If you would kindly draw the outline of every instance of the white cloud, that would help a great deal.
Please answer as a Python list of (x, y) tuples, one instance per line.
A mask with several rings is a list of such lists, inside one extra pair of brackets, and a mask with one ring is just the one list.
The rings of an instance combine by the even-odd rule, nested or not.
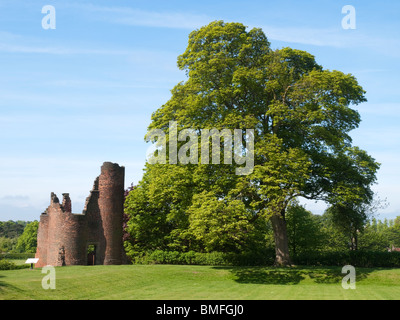
[(53, 46), (49, 46), (45, 44), (42, 46), (39, 44), (20, 44), (6, 43), (2, 42), (4, 43), (0, 43), (0, 52), (23, 53), (43, 54), (62, 55), (76, 55), (80, 54), (91, 55), (93, 54), (98, 55), (128, 55), (133, 53), (129, 50), (118, 50), (98, 49), (94, 49), (82, 48), (78, 46), (74, 48), (73, 47)]
[(319, 46), (326, 46), (339, 47), (344, 46), (344, 38), (338, 33), (337, 29), (310, 28), (304, 27), (285, 27), (265, 26), (261, 26), (261, 27), (269, 40), (273, 40), (291, 43), (295, 43), (312, 45)]
[[(129, 7), (122, 7), (102, 6), (91, 4), (83, 4), (73, 3), (68, 5), (79, 10), (81, 14), (90, 13), (89, 18), (123, 25), (134, 26), (169, 28), (194, 30), (206, 25), (215, 20), (219, 20), (219, 18), (211, 17), (204, 14), (195, 14), (187, 12), (163, 12), (142, 10)], [(355, 36), (344, 32), (339, 28), (314, 28), (301, 26), (299, 27), (284, 27), (268, 25), (261, 26), (248, 23), (250, 29), (255, 27), (263, 29), (269, 39), (291, 43), (298, 43), (319, 46), (325, 46), (342, 47), (354, 44), (354, 39), (361, 36), (357, 35)], [(365, 39), (360, 39), (357, 41), (365, 43)]]
[(19, 208), (28, 207), (29, 205), (30, 197), (26, 195), (7, 195), (0, 198), (0, 203), (2, 204), (11, 205)]
[(71, 4), (71, 6), (87, 11), (91, 12), (91, 18), (108, 21), (114, 23), (133, 26), (160, 27), (163, 28), (190, 29), (195, 29), (210, 23), (213, 19), (203, 14), (196, 14), (184, 12), (164, 12), (148, 11), (126, 7), (109, 7), (90, 4)]
[(135, 54), (135, 50), (127, 49), (119, 49), (97, 48), (94, 47), (89, 44), (76, 43), (70, 44), (53, 44), (49, 45), (44, 39), (7, 32), (1, 31), (0, 29), (0, 52), (21, 53), (43, 54), (62, 55), (77, 55), (81, 54), (88, 55), (114, 55), (118, 56)]
[(45, 207), (38, 207), (30, 206), (22, 207), (4, 204), (0, 203), (0, 221), (6, 221), (11, 220), (15, 221), (19, 220), (30, 221), (38, 220), (40, 219), (40, 215), (45, 209)]
[(297, 26), (285, 27), (269, 25), (255, 25), (250, 28), (257, 27), (262, 28), (268, 39), (272, 40), (298, 44), (338, 48), (368, 49), (386, 56), (399, 57), (400, 40), (397, 38), (391, 38), (389, 36), (373, 34), (367, 30), (344, 30), (339, 27), (324, 28)]

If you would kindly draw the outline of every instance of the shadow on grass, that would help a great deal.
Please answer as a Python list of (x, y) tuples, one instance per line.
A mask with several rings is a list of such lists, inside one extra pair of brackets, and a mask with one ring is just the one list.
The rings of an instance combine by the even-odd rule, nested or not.
[[(342, 273), (341, 268), (323, 269), (319, 268), (315, 270), (310, 269), (308, 273), (309, 278), (313, 280), (315, 283), (336, 284), (341, 284), (343, 278), (349, 273)], [(368, 277), (372, 270), (366, 269), (360, 269), (356, 268), (356, 281), (358, 282), (363, 280)]]
[(7, 282), (1, 280), (1, 278), (4, 278), (5, 276), (0, 274), (0, 297), (1, 299), (1, 294), (7, 291), (7, 290), (15, 292), (18, 292), (21, 293), (25, 291)]
[(11, 286), (7, 283), (1, 280), (1, 278), (5, 278), (4, 277), (3, 275), (0, 275), (0, 293), (2, 292), (5, 287), (9, 287)]
[[(228, 270), (232, 275), (234, 280), (239, 283), (277, 285), (295, 285), (300, 283), (301, 281), (306, 280), (316, 283), (323, 284), (341, 284), (342, 280), (347, 274), (342, 274), (341, 268), (334, 268), (326, 267), (328, 268), (296, 267), (281, 268), (269, 267), (214, 267), (215, 269)], [(357, 282), (367, 278), (371, 271), (367, 269), (363, 270), (356, 270), (356, 276)]]

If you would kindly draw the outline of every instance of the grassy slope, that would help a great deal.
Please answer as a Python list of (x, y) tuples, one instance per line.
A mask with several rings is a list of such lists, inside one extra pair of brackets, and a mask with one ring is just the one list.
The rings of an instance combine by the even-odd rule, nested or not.
[(262, 267), (232, 267), (149, 265), (129, 265), (125, 266), (101, 266), (87, 267), (83, 266), (56, 268), (56, 290), (42, 290), (41, 282), (44, 275), (40, 269), (31, 270), (27, 269), (6, 271), (0, 271), (0, 299), (105, 299), (138, 299), (142, 300), (153, 299), (157, 300), (184, 299), (191, 300), (212, 299), (244, 299), (350, 299), (400, 299), (400, 269), (357, 269), (357, 290), (344, 290), (341, 285), (342, 277), (341, 268), (333, 268), (323, 267), (319, 268), (301, 267), (286, 269)]

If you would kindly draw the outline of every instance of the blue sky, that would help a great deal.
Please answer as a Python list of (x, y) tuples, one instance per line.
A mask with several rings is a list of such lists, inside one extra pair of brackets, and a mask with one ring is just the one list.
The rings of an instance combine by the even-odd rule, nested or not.
[[(0, 0), (0, 220), (37, 220), (49, 203), (50, 193), (70, 193), (75, 213), (81, 212), (86, 197), (104, 161), (116, 162), (126, 167), (126, 185), (140, 180), (148, 146), (143, 140), (152, 113), (169, 99), (171, 89), (180, 81), (185, 80), (185, 75), (176, 66), (177, 56), (184, 52), (190, 32), (214, 20), (243, 23), (250, 28), (261, 27), (270, 40), (272, 48), (291, 47), (311, 52), (325, 69), (338, 70), (355, 75), (367, 93), (368, 102), (357, 106), (362, 118), (361, 127), (353, 132), (354, 144), (368, 151), (382, 166), (378, 174), (378, 183), (374, 188), (381, 198), (388, 198), (389, 207), (379, 212), (378, 219), (393, 218), (400, 214), (400, 169), (398, 165), (400, 157), (400, 93), (399, 86), (400, 56), (400, 2), (394, 1), (225, 1), (42, 1)], [(356, 29), (342, 29), (342, 8), (350, 4), (356, 9)], [(56, 29), (42, 29), (42, 19), (46, 16), (41, 12), (44, 5), (53, 5), (56, 11)], [(307, 208), (316, 213), (322, 213), (325, 207), (320, 203), (307, 202)]]

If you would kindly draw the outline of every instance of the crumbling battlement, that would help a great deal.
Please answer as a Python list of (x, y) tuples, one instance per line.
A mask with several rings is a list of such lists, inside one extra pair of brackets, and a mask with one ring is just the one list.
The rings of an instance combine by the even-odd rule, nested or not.
[[(71, 265), (81, 265), (94, 264), (99, 265), (122, 264), (124, 255), (122, 235), (125, 168), (106, 161), (101, 168), (101, 174), (96, 179), (85, 204), (82, 214), (75, 214), (71, 212), (71, 200), (68, 193), (64, 193), (61, 204), (56, 194), (51, 193), (50, 205), (40, 217), (36, 258), (40, 258), (35, 267), (42, 267), (48, 265), (56, 266)], [(91, 251), (88, 256), (88, 247)]]

